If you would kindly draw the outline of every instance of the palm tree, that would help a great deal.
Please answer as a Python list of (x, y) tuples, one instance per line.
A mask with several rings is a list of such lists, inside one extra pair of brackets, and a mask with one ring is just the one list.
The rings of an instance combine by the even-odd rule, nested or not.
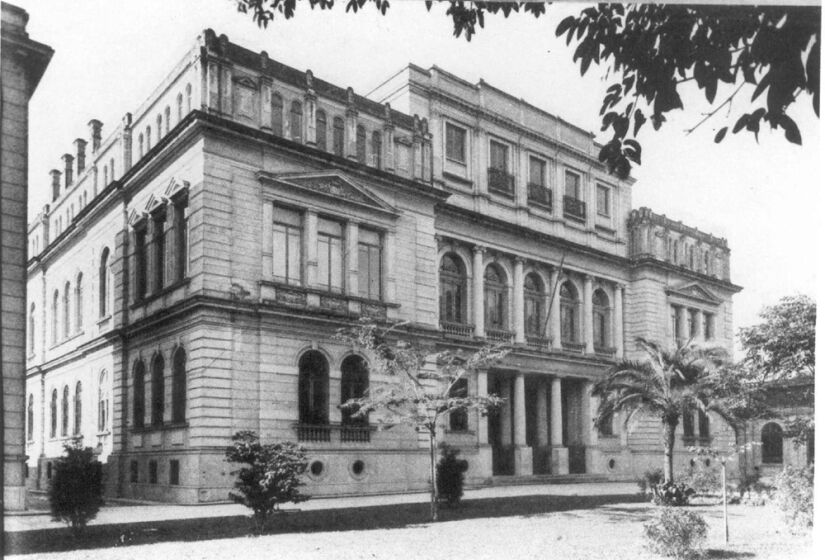
[(698, 410), (705, 413), (713, 411), (722, 413), (723, 418), (729, 418), (720, 401), (714, 398), (714, 385), (717, 371), (727, 362), (727, 352), (721, 348), (702, 347), (689, 341), (673, 350), (664, 348), (661, 344), (641, 338), (636, 338), (637, 345), (647, 354), (647, 361), (622, 360), (610, 369), (606, 377), (595, 384), (592, 395), (601, 398), (594, 421), (598, 427), (621, 411), (626, 413), (625, 425), (637, 414), (647, 414), (660, 418), (664, 429), (663, 437), (665, 482), (673, 481), (673, 452), (676, 428), (684, 414)]

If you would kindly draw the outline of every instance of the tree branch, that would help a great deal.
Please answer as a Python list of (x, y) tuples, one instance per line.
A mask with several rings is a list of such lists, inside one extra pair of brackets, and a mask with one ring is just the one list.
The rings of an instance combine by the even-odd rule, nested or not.
[(717, 107), (703, 118), (695, 125), (691, 128), (685, 131), (687, 136), (693, 132), (713, 116), (720, 110), (727, 105), (732, 104), (732, 101), (735, 96), (742, 88), (746, 82), (742, 82), (730, 96)]

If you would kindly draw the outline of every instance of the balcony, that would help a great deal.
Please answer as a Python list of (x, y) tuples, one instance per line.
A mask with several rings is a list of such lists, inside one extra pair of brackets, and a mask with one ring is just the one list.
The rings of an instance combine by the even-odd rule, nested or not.
[(485, 332), (488, 340), (495, 342), (507, 344), (511, 344), (513, 342), (514, 334), (512, 331), (492, 328), (487, 328)]
[(340, 428), (340, 439), (341, 443), (370, 443), (371, 429), (369, 425), (342, 425)]
[(447, 335), (462, 337), (472, 337), (474, 332), (474, 325), (441, 321), (441, 330)]
[(565, 351), (578, 353), (579, 354), (583, 353), (585, 345), (582, 343), (562, 340), (562, 347)]
[(574, 197), (564, 196), (563, 200), (564, 206), (564, 217), (579, 221), (585, 221), (585, 217), (586, 207), (585, 202)]
[(514, 196), (515, 186), (514, 176), (508, 173), (506, 169), (492, 168), (488, 168), (488, 190), (493, 193), (512, 199)]
[(338, 425), (326, 424), (322, 425), (300, 424), (295, 424), (294, 427), (296, 431), (298, 441), (306, 443), (337, 443), (332, 436), (332, 432), (337, 432), (338, 436), (337, 440), (341, 443), (369, 443), (371, 440), (371, 432), (375, 429), (369, 425), (357, 424), (344, 424)]
[(595, 345), (594, 350), (595, 354), (605, 357), (612, 357), (616, 354), (616, 349), (612, 347), (606, 347)]
[(319, 425), (299, 424), (295, 426), (297, 433), (298, 442), (330, 442), (330, 437), (332, 426), (328, 425)]
[(531, 348), (540, 349), (547, 349), (549, 344), (549, 338), (539, 336), (527, 335), (526, 338), (527, 346)]
[(551, 212), (552, 208), (552, 191), (543, 185), (534, 183), (528, 183), (528, 203), (545, 209)]

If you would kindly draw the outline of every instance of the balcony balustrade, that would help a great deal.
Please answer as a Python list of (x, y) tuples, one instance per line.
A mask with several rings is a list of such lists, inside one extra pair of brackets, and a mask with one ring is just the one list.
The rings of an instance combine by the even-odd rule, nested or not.
[(564, 196), (563, 200), (564, 206), (564, 216), (571, 219), (579, 221), (584, 221), (585, 219), (586, 205), (584, 201), (570, 196)]
[(369, 443), (371, 440), (372, 427), (368, 425), (356, 424), (330, 424), (322, 425), (296, 424), (294, 427), (297, 433), (297, 438), (299, 442), (313, 443), (336, 443), (332, 436), (333, 432), (337, 432), (338, 436), (337, 440), (341, 443)]
[(507, 344), (511, 344), (513, 342), (514, 334), (512, 331), (492, 328), (488, 328), (485, 330), (487, 339), (494, 342), (498, 342)]
[(528, 183), (528, 203), (541, 207), (549, 211), (552, 210), (552, 191), (543, 185), (534, 183)]
[(514, 176), (506, 171), (505, 169), (495, 168), (488, 168), (488, 190), (496, 194), (510, 198), (513, 198), (515, 190), (515, 183)]
[(448, 335), (463, 337), (472, 337), (474, 332), (474, 325), (441, 321), (441, 327), (443, 332)]
[(574, 342), (570, 341), (566, 341), (562, 340), (562, 348), (567, 351), (572, 352), (578, 353), (582, 353), (585, 347), (584, 343)]
[(549, 344), (549, 338), (539, 336), (531, 335), (527, 335), (526, 340), (528, 347), (539, 349), (547, 349)]

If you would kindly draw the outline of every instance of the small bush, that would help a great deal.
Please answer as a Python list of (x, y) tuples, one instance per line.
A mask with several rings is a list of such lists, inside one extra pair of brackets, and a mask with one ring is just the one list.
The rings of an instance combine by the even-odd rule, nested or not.
[(441, 457), (436, 467), (436, 481), (439, 500), (445, 501), (449, 505), (454, 505), (458, 503), (463, 495), (464, 474), (468, 469), (468, 462), (462, 459), (458, 459), (459, 450), (442, 443), (440, 446), (441, 452)]
[(708, 526), (704, 519), (696, 513), (677, 508), (668, 507), (658, 510), (655, 517), (644, 526), (644, 532), (647, 542), (647, 547), (656, 554), (683, 559), (698, 558), (702, 553), (701, 547), (707, 536)]
[(771, 486), (761, 482), (759, 473), (758, 471), (751, 473), (747, 473), (738, 480), (737, 489), (739, 496), (739, 502), (745, 505), (758, 506), (763, 506), (770, 501), (770, 495), (773, 489)]
[(814, 474), (813, 467), (796, 468), (787, 466), (774, 480), (776, 488), (772, 496), (772, 503), (782, 512), (788, 528), (793, 532), (805, 531), (811, 528), (813, 523), (813, 486)]
[(76, 537), (81, 533), (90, 520), (94, 519), (103, 503), (102, 495), (103, 487), (103, 476), (101, 463), (95, 459), (93, 448), (89, 447), (83, 448), (78, 438), (72, 444), (64, 446), (65, 455), (57, 460), (53, 477), (49, 489), (49, 498), (52, 517), (56, 521), (63, 521), (69, 524)]
[(304, 449), (291, 442), (262, 445), (254, 431), (239, 431), (232, 437), (233, 445), (226, 449), (226, 461), (246, 465), (231, 474), (238, 474), (238, 479), (235, 485), (238, 491), (229, 493), (231, 498), (253, 510), (253, 519), (258, 532), (262, 533), (271, 514), (278, 509), (280, 504), (289, 502), (296, 503), (310, 499), (299, 492), (299, 487), (304, 485), (300, 478), (307, 468), (307, 462)]
[(664, 481), (664, 471), (660, 468), (653, 468), (645, 470), (641, 478), (637, 479), (637, 483), (640, 489), (640, 493), (646, 495), (654, 493), (654, 488)]
[(669, 482), (663, 482), (655, 486), (653, 492), (653, 501), (656, 505), (673, 506), (682, 506), (687, 505), (690, 497), (695, 494), (695, 491), (684, 483), (671, 481)]
[(710, 467), (693, 467), (689, 468), (683, 472), (677, 477), (678, 481), (683, 483), (687, 486), (694, 489), (697, 494), (706, 495), (719, 495), (721, 492), (721, 478), (718, 470), (714, 465)]

